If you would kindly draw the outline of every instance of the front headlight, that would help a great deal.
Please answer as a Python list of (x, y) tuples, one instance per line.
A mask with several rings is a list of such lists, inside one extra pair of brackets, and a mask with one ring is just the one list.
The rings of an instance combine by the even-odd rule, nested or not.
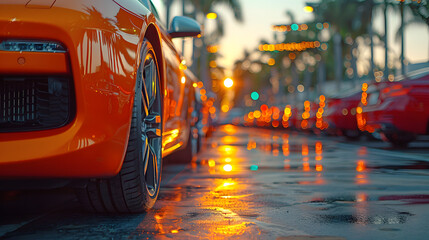
[(62, 53), (66, 52), (65, 46), (64, 48), (61, 43), (51, 41), (25, 40), (5, 40), (0, 43), (0, 51), (6, 51), (29, 52), (43, 52)]

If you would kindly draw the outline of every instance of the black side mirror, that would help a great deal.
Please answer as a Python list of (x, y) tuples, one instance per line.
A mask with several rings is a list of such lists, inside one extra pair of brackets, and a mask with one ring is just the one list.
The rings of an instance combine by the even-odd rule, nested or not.
[(183, 37), (195, 37), (201, 34), (201, 28), (199, 23), (193, 19), (192, 19), (188, 17), (181, 16), (178, 16), (174, 17), (170, 25), (170, 30), (168, 31), (170, 35), (172, 38)]

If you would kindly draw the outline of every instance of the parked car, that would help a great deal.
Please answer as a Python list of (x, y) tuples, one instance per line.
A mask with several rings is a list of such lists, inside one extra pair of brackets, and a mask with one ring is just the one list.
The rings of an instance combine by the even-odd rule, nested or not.
[(356, 139), (360, 137), (360, 132), (358, 128), (356, 117), (356, 109), (361, 100), (361, 92), (357, 92), (340, 97), (335, 97), (328, 99), (328, 106), (326, 111), (324, 115), (324, 119), (328, 122), (329, 126), (329, 131), (337, 133), (344, 136), (349, 139)]
[(37, 179), (52, 180), (56, 186), (68, 184), (79, 186), (79, 196), (84, 206), (93, 211), (118, 213), (141, 212), (152, 207), (158, 197), (162, 167), (162, 157), (171, 154), (184, 147), (190, 136), (190, 108), (193, 104), (194, 94), (191, 82), (186, 79), (180, 57), (172, 42), (172, 38), (197, 36), (200, 32), (200, 25), (195, 21), (185, 17), (174, 17), (167, 31), (153, 4), (147, 0), (115, 0), (97, 1), (81, 0), (77, 1), (59, 0), (32, 1), (17, 0), (0, 2), (0, 96), (0, 177), (9, 187), (13, 187), (11, 179), (27, 179), (25, 187), (30, 187)]
[(384, 82), (368, 86), (367, 95), (367, 105), (361, 103), (358, 112), (362, 113), (360, 117), (360, 127), (368, 131), (375, 131), (380, 133), (383, 140), (391, 142), (394, 146), (405, 147), (419, 135), (429, 135), (429, 69), (424, 69), (410, 73), (407, 77), (393, 82)]
[(296, 128), (302, 130), (314, 130), (312, 129), (316, 127), (316, 114), (318, 110), (319, 106), (316, 102), (312, 102), (308, 100), (304, 102), (303, 107), (298, 113), (297, 116), (298, 120), (297, 125), (295, 125)]
[(300, 129), (301, 127), (302, 113), (297, 106), (292, 106), (290, 116), (288, 120), (289, 120), (289, 128), (294, 129)]

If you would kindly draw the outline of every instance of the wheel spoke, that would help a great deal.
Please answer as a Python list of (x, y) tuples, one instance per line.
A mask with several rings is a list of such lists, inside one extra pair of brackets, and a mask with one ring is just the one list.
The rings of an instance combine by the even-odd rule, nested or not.
[(149, 113), (149, 101), (147, 97), (147, 94), (144, 92), (146, 92), (144, 88), (144, 84), (143, 83), (142, 96), (142, 110), (145, 115), (143, 116), (147, 116)]
[(158, 179), (158, 173), (156, 160), (157, 158), (150, 146), (149, 145), (148, 151), (147, 166), (146, 170), (145, 177), (146, 184), (149, 190), (154, 191), (157, 189)]
[(142, 140), (143, 144), (142, 148), (142, 152), (144, 164), (144, 173), (145, 177), (147, 175), (147, 171), (149, 162), (150, 149), (147, 137), (142, 134)]
[(153, 164), (152, 162), (153, 170), (153, 183), (154, 189), (156, 189), (158, 184), (158, 168), (157, 157), (155, 153), (154, 154), (153, 149), (150, 150), (150, 151), (153, 157), (152, 158)]
[(146, 66), (145, 65), (144, 73), (146, 90), (148, 98), (148, 103), (149, 109), (151, 108), (155, 100), (156, 96), (156, 90), (157, 72), (157, 68), (153, 59), (149, 59), (147, 60), (148, 62)]

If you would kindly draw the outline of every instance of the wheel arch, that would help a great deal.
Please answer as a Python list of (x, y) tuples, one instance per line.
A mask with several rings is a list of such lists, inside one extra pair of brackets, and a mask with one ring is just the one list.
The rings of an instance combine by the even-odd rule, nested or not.
[(166, 86), (165, 63), (163, 54), (161, 46), (161, 40), (160, 33), (155, 24), (151, 23), (147, 26), (144, 36), (145, 40), (146, 39), (151, 43), (156, 55), (157, 60), (158, 64), (160, 77), (161, 81), (160, 82), (160, 86), (162, 94), (161, 93), (161, 98), (164, 99), (165, 86)]

